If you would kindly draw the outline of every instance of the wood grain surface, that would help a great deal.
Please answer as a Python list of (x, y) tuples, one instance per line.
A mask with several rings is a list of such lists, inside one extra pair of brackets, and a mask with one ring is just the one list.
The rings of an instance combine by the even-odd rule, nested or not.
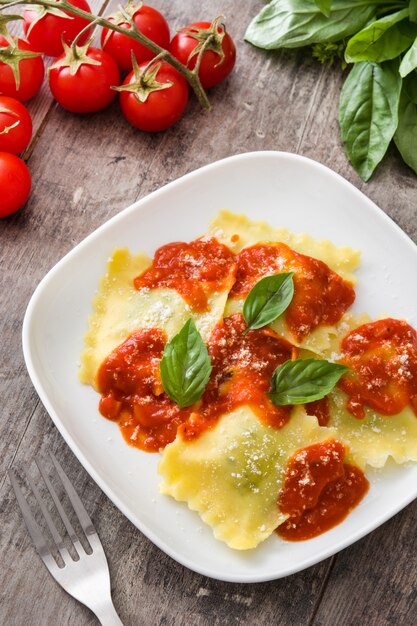
[[(243, 42), (245, 27), (263, 4), (259, 1), (217, 0), (204, 4), (193, 0), (153, 1), (154, 6), (164, 11), (173, 30), (194, 20), (224, 15), (238, 46), (238, 67), (227, 82), (211, 91), (212, 113), (203, 112), (193, 97), (183, 120), (163, 134), (148, 135), (135, 131), (120, 116), (117, 104), (93, 116), (77, 116), (67, 113), (52, 101), (47, 88), (30, 103), (36, 131), (26, 156), (34, 182), (28, 204), (20, 212), (0, 222), (0, 395), (2, 406), (0, 424), (0, 624), (42, 626), (96, 624), (96, 618), (55, 584), (35, 553), (25, 529), (5, 473), (8, 466), (22, 467), (37, 455), (45, 456), (47, 448), (55, 450), (83, 499), (104, 544), (110, 565), (114, 602), (126, 626), (147, 625), (181, 626), (246, 625), (410, 625), (417, 622), (416, 575), (417, 503), (412, 504), (394, 518), (350, 548), (305, 571), (280, 581), (252, 585), (230, 584), (208, 579), (182, 567), (148, 541), (108, 500), (77, 461), (57, 431), (33, 389), (24, 364), (21, 346), (21, 326), (27, 302), (39, 281), (61, 257), (97, 227), (125, 207), (171, 180), (214, 160), (246, 151), (269, 149), (290, 151), (309, 156), (331, 167), (363, 190), (417, 242), (417, 180), (393, 149), (368, 184), (362, 182), (348, 163), (340, 142), (337, 123), (338, 96), (343, 79), (340, 69), (320, 66), (305, 50), (266, 53)], [(97, 0), (94, 4), (96, 10), (104, 4)]]

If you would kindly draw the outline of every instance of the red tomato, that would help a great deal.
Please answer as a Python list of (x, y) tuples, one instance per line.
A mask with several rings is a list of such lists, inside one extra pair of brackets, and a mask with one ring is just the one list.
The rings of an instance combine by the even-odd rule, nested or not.
[[(236, 50), (234, 42), (228, 33), (224, 31), (223, 26), (217, 26), (216, 30), (220, 35), (224, 34), (222, 41), (218, 40), (214, 46), (210, 46), (203, 54), (199, 71), (199, 77), (203, 88), (209, 88), (215, 86), (226, 78), (230, 73), (235, 65), (236, 55)], [(177, 33), (171, 41), (170, 50), (173, 55), (182, 63), (192, 69), (195, 67), (198, 49), (194, 55), (190, 57), (195, 49), (204, 42), (204, 37), (212, 32), (216, 32), (212, 27), (217, 25), (217, 20), (212, 24), (205, 22), (198, 22), (191, 24)], [(220, 46), (223, 51), (224, 57), (221, 61)], [(214, 51), (212, 47), (218, 47), (219, 52)]]
[[(15, 78), (10, 65), (5, 62), (0, 61), (0, 94), (12, 97), (23, 102), (33, 97), (38, 91), (42, 84), (44, 76), (44, 68), (43, 61), (41, 56), (35, 56), (28, 58), (22, 58), (18, 65), (20, 77), (20, 85), (17, 87)], [(23, 55), (27, 52), (36, 54), (33, 48), (24, 40), (18, 39), (18, 49), (16, 53), (15, 59), (21, 50)], [(8, 41), (0, 34), (0, 47), (10, 48)]]
[[(156, 55), (151, 50), (123, 34), (104, 28), (101, 37), (101, 42), (103, 49), (113, 57), (122, 72), (129, 72), (132, 68), (132, 50), (134, 53), (138, 64), (151, 59)], [(138, 30), (151, 40), (163, 48), (168, 50), (170, 39), (169, 27), (162, 14), (150, 6), (142, 5), (133, 13), (133, 19)], [(130, 30), (130, 26), (125, 20), (119, 12), (106, 18), (113, 22)]]
[(0, 152), (0, 217), (5, 217), (17, 211), (26, 201), (29, 195), (31, 186), (31, 179), (29, 171), (24, 162), (18, 157), (12, 154), (4, 152)]
[[(167, 63), (162, 63), (156, 74), (155, 79), (158, 83), (173, 83), (167, 88), (150, 91), (144, 103), (139, 99), (135, 87), (139, 87), (139, 76), (135, 69), (126, 77), (123, 86), (130, 85), (134, 91), (122, 90), (120, 94), (120, 103), (123, 115), (133, 126), (142, 130), (154, 132), (164, 130), (170, 127), (182, 116), (188, 101), (188, 84), (183, 76)], [(139, 70), (147, 67), (147, 62), (139, 66)]]
[[(70, 65), (66, 63), (66, 54), (60, 55), (55, 64), (63, 63), (61, 67), (52, 66), (49, 73), (49, 83), (51, 91), (56, 100), (67, 110), (76, 113), (89, 113), (98, 111), (108, 106), (116, 98), (116, 92), (111, 87), (120, 85), (120, 76), (118, 68), (112, 57), (102, 50), (97, 48), (89, 47), (86, 51), (85, 57), (86, 61), (79, 66), (76, 72), (72, 75)], [(99, 65), (88, 63), (88, 59), (98, 61)]]
[(20, 154), (28, 145), (30, 141), (32, 133), (32, 120), (26, 108), (16, 99), (4, 96), (0, 96), (0, 151), (12, 153), (16, 155)]
[[(57, 8), (60, 13), (65, 13), (68, 17), (57, 15), (40, 6), (37, 8), (30, 8), (25, 10), (23, 15), (24, 19), (23, 28), (27, 39), (33, 47), (36, 50), (50, 56), (58, 56), (63, 52), (62, 37), (68, 43), (72, 43), (76, 36), (89, 22), (85, 19), (78, 16), (74, 16)], [(86, 12), (91, 13), (89, 5), (86, 0), (67, 0), (70, 4)], [(90, 34), (89, 29), (80, 39), (77, 43), (81, 44), (85, 42)]]

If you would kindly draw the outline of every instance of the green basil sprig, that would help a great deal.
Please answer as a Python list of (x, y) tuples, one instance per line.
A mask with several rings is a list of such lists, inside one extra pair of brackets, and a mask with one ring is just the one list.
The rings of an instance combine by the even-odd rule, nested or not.
[(350, 39), (347, 45), (345, 53), (346, 62), (374, 61), (378, 63), (396, 58), (411, 45), (417, 35), (417, 25), (409, 23), (409, 9), (404, 9), (385, 16), (380, 19), (375, 21), (360, 31)]
[(271, 0), (250, 23), (245, 34), (245, 40), (263, 49), (295, 48), (313, 45), (311, 54), (324, 63), (330, 63), (345, 49), (345, 62), (355, 63), (342, 90), (340, 99), (339, 120), (342, 138), (348, 156), (354, 168), (363, 179), (367, 181), (385, 154), (393, 138), (404, 160), (417, 174), (416, 102), (410, 97), (408, 88), (401, 90), (401, 78), (410, 77), (417, 85), (417, 0), (405, 0), (392, 3), (386, 0)]
[(274, 320), (286, 310), (292, 300), (294, 292), (294, 287), (293, 278), (294, 272), (288, 272), (265, 277), (258, 281), (246, 297), (243, 308), (243, 315), (248, 327), (245, 332), (251, 329), (258, 329), (265, 326)]
[(320, 399), (327, 395), (334, 387), (342, 375), (348, 371), (348, 367), (340, 364), (332, 363), (326, 360), (306, 359), (298, 359), (296, 360), (290, 360), (277, 367), (271, 379), (271, 389), (269, 396), (275, 405), (279, 405), (302, 404)]
[(398, 126), (394, 138), (395, 143), (405, 163), (417, 173), (417, 74), (415, 70), (412, 75), (408, 76), (404, 81), (400, 99), (399, 110), (399, 117)]
[(410, 0), (409, 3), (409, 7), (410, 21), (414, 23), (417, 23), (417, 0)]
[[(415, 69), (417, 68), (417, 36), (413, 43), (402, 59), (399, 70), (400, 74), (403, 78), (411, 73)], [(416, 79), (416, 76), (413, 77)]]
[(163, 387), (168, 396), (181, 408), (192, 405), (201, 398), (209, 379), (212, 368), (207, 349), (193, 321), (190, 317), (181, 330), (165, 347), (163, 357), (160, 363), (160, 371)]
[(316, 5), (323, 14), (327, 17), (329, 17), (331, 12), (331, 8), (332, 0), (315, 0)]
[(325, 9), (330, 3), (311, 0), (274, 0), (265, 6), (249, 25), (245, 34), (245, 40), (256, 46), (267, 49), (283, 47), (290, 48), (295, 48), (312, 44), (333, 41), (338, 41), (358, 31), (375, 15), (378, 2), (367, 2), (359, 0), (332, 0), (331, 5), (330, 17), (326, 17)]
[(399, 61), (396, 59), (382, 64), (367, 62), (356, 63), (346, 79), (340, 95), (339, 121), (342, 137), (349, 159), (356, 170), (365, 181), (369, 179), (375, 168), (382, 159), (396, 130), (398, 122), (398, 107), (402, 81), (398, 71)]

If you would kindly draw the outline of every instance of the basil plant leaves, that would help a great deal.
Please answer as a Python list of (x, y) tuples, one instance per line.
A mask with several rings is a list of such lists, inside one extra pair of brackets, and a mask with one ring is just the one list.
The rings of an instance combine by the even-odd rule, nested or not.
[(417, 143), (416, 102), (409, 92), (417, 90), (417, 0), (390, 3), (385, 0), (358, 1), (352, 0), (270, 0), (248, 26), (245, 36), (246, 41), (258, 47), (266, 49), (312, 47), (311, 55), (330, 65), (344, 51), (344, 65), (353, 64), (341, 92), (339, 114), (339, 124), (343, 143), (348, 157), (354, 168), (365, 181), (369, 180), (391, 143), (395, 143), (405, 163), (417, 173)]
[(190, 317), (178, 334), (174, 336), (170, 342), (166, 344), (160, 366), (160, 371), (163, 387), (168, 396), (181, 408), (190, 406), (199, 400), (204, 392), (212, 370), (211, 361), (206, 347), (193, 321)]
[(271, 379), (271, 389), (269, 396), (273, 403), (277, 405), (283, 405), (302, 404), (321, 399), (325, 396), (332, 390), (343, 374), (347, 372), (349, 368), (343, 365), (323, 360), (309, 358), (305, 359), (290, 360), (277, 367)]
[(294, 295), (294, 287), (293, 278), (294, 272), (276, 274), (265, 277), (258, 281), (246, 297), (243, 308), (243, 315), (247, 325), (247, 330), (254, 329), (258, 329), (265, 326), (273, 321), (285, 311), (289, 305)]
[[(212, 370), (210, 355), (191, 317), (179, 332), (166, 344), (160, 366), (160, 373), (163, 387), (168, 396), (181, 408), (190, 406), (198, 401), (204, 392)], [(320, 399), (327, 395), (348, 370), (346, 366), (324, 360), (308, 358), (287, 361), (276, 368), (271, 380), (271, 390), (268, 395), (274, 404), (281, 405), (302, 404)], [(289, 305), (294, 294), (293, 271), (266, 277), (257, 282), (245, 300), (243, 312), (248, 327), (245, 332), (264, 327), (278, 317)]]

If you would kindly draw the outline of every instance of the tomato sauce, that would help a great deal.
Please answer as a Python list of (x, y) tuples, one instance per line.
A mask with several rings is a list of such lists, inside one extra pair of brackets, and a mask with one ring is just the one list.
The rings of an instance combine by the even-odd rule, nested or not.
[(364, 406), (366, 405), (386, 416), (397, 414), (409, 404), (417, 415), (417, 333), (409, 324), (401, 320), (388, 318), (363, 325), (348, 334), (341, 343), (342, 354), (340, 361), (352, 370), (341, 379), (339, 386), (349, 397), (347, 407), (351, 414), (360, 419), (365, 416)]
[(235, 283), (231, 291), (231, 297), (244, 298), (259, 279), (265, 276), (285, 272), (294, 271), (294, 297), (284, 314), (286, 322), (292, 334), (300, 341), (313, 330), (320, 325), (330, 325), (337, 322), (354, 301), (355, 293), (351, 284), (344, 280), (327, 266), (324, 262), (296, 252), (283, 243), (255, 245), (242, 250), (238, 256), (238, 265)]
[(361, 500), (368, 491), (369, 483), (362, 471), (357, 467), (344, 462), (345, 448), (341, 442), (333, 439), (314, 444), (296, 452), (290, 459), (287, 469), (283, 488), (278, 499), (278, 504), (282, 512), (289, 515), (288, 519), (277, 528), (277, 534), (288, 541), (297, 541), (309, 539), (319, 535), (340, 523)]
[(166, 341), (165, 333), (158, 329), (141, 329), (131, 335), (104, 360), (99, 369), (97, 377), (98, 388), (102, 396), (99, 405), (99, 409), (102, 415), (117, 422), (126, 441), (130, 444), (150, 452), (158, 451), (175, 439), (178, 426), (190, 416), (190, 408), (180, 409), (164, 392), (159, 373), (159, 365)]
[(221, 321), (214, 329), (207, 345), (213, 368), (210, 379), (200, 405), (190, 419), (181, 426), (179, 431), (184, 439), (191, 440), (215, 424), (221, 415), (229, 413), (240, 405), (249, 405), (261, 420), (276, 428), (280, 428), (289, 420), (291, 407), (274, 405), (268, 397), (271, 376), (278, 365), (298, 355), (298, 351), (294, 346), (271, 330), (266, 328), (255, 330), (251, 330), (244, 335), (246, 324), (242, 315), (237, 313)]
[(330, 420), (330, 412), (329, 401), (326, 395), (324, 398), (305, 404), (305, 409), (307, 414), (312, 416), (316, 416), (318, 421), (319, 425), (323, 427), (327, 426)]
[(213, 292), (227, 290), (234, 284), (237, 266), (233, 253), (225, 246), (212, 237), (202, 237), (189, 243), (179, 242), (170, 243), (161, 247), (156, 251), (152, 265), (140, 275), (134, 279), (134, 287), (138, 290), (145, 288), (159, 288), (164, 287), (175, 289), (195, 311), (206, 311), (208, 307), (208, 298)]
[[(237, 313), (219, 321), (206, 345), (212, 362), (212, 374), (202, 398), (191, 407), (181, 409), (164, 393), (159, 368), (167, 338), (162, 329), (150, 328), (135, 331), (103, 361), (96, 376), (101, 397), (99, 408), (103, 416), (118, 423), (124, 437), (129, 444), (150, 452), (160, 451), (179, 434), (189, 442), (216, 425), (220, 417), (247, 404), (263, 422), (275, 428), (282, 428), (290, 418), (292, 406), (275, 406), (268, 397), (271, 377), (277, 366), (298, 356), (298, 349), (269, 328), (248, 331), (243, 316)], [(175, 289), (195, 311), (206, 311), (211, 293), (231, 289), (231, 297), (244, 298), (257, 281), (265, 276), (282, 272), (294, 271), (295, 295), (284, 315), (291, 332), (299, 342), (318, 326), (337, 323), (355, 298), (354, 289), (324, 263), (296, 252), (283, 243), (260, 244), (244, 249), (236, 256), (213, 237), (203, 237), (189, 243), (171, 243), (158, 249), (151, 267), (133, 280), (136, 289), (165, 287)], [(389, 318), (363, 325), (348, 334), (341, 343), (341, 362), (351, 369), (337, 384), (348, 395), (347, 408), (358, 419), (364, 418), (366, 405), (386, 416), (394, 415), (410, 404), (417, 416), (417, 332), (404, 321)], [(331, 439), (297, 450), (289, 460), (282, 489), (277, 504), (289, 517), (275, 532), (288, 541), (306, 540), (321, 534), (340, 523), (368, 492), (369, 483), (361, 469), (345, 461), (346, 448), (339, 440)], [(320, 426), (326, 426), (331, 418), (327, 397), (305, 405), (307, 414), (316, 416)]]
[(180, 409), (163, 390), (159, 368), (166, 341), (166, 335), (159, 329), (142, 329), (132, 334), (106, 358), (99, 369), (97, 378), (98, 388), (102, 396), (99, 409), (103, 416), (118, 422), (127, 443), (148, 451), (158, 451), (175, 439), (177, 429), (186, 440), (194, 439), (206, 430), (213, 427), (221, 416), (244, 404), (250, 405), (263, 421), (276, 428), (282, 427), (290, 417), (291, 407), (276, 407), (267, 396), (271, 377), (276, 367), (291, 358), (296, 358), (298, 351), (288, 342), (269, 329), (252, 330), (243, 335), (246, 325), (242, 315), (236, 314), (221, 321), (213, 331), (207, 346), (213, 367), (210, 379), (202, 399), (191, 407)]

